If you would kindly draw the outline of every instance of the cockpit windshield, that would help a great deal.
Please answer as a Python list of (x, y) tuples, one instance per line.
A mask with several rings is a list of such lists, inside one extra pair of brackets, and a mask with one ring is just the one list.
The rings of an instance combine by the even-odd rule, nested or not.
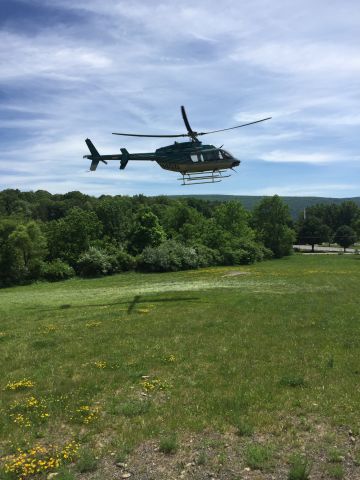
[(231, 154), (228, 152), (224, 150), (221, 150), (221, 151), (223, 158), (228, 159), (229, 159), (233, 158)]

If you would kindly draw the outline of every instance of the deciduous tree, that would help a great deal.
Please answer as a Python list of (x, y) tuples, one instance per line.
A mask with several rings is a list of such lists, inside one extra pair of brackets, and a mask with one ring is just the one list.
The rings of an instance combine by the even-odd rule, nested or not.
[(258, 233), (258, 237), (267, 248), (271, 250), (277, 259), (292, 253), (292, 246), (295, 239), (295, 231), (289, 226), (292, 224), (288, 206), (281, 200), (279, 196), (276, 195), (272, 197), (265, 198), (254, 208), (252, 222)]
[(344, 226), (339, 227), (335, 234), (334, 241), (344, 248), (344, 253), (348, 247), (352, 245), (356, 242), (356, 234), (354, 230), (350, 227), (346, 225), (342, 225)]

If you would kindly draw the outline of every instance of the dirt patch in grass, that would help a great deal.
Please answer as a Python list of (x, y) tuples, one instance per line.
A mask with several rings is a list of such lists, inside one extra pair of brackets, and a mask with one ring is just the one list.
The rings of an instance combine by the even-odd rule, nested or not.
[(243, 271), (230, 271), (223, 275), (223, 277), (230, 277), (242, 275), (249, 275), (250, 273), (251, 272)]
[(224, 434), (209, 432), (181, 436), (177, 437), (177, 449), (169, 453), (163, 453), (160, 448), (161, 439), (144, 442), (123, 461), (117, 463), (115, 453), (103, 459), (96, 474), (81, 475), (81, 479), (94, 480), (99, 478), (116, 479), (127, 478), (139, 480), (169, 480), (173, 479), (212, 480), (287, 480), (294, 457), (301, 458), (311, 466), (310, 480), (320, 480), (333, 478), (330, 474), (334, 461), (334, 445), (341, 454), (336, 461), (342, 472), (341, 478), (345, 480), (360, 479), (360, 468), (358, 460), (358, 449), (355, 443), (351, 441), (347, 430), (325, 434), (321, 427), (322, 434), (317, 437), (317, 431), (297, 433), (296, 443), (287, 442), (286, 437), (291, 437), (294, 432), (283, 435), (280, 440), (276, 435), (268, 434), (264, 435), (254, 434), (249, 438), (240, 437), (235, 431)]

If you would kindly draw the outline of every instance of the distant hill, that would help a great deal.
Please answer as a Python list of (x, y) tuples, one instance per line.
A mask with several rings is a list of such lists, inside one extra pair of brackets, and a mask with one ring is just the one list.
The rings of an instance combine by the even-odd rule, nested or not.
[[(315, 204), (323, 203), (327, 204), (332, 203), (339, 204), (345, 201), (352, 201), (360, 207), (360, 197), (344, 198), (313, 197), (301, 197), (281, 196), (282, 200), (287, 204), (291, 212), (291, 216), (295, 219), (303, 212), (304, 208), (311, 206)], [(233, 200), (238, 200), (247, 210), (252, 210), (254, 207), (264, 196), (248, 196), (226, 195), (178, 195), (171, 198), (192, 197), (210, 201), (221, 202)]]

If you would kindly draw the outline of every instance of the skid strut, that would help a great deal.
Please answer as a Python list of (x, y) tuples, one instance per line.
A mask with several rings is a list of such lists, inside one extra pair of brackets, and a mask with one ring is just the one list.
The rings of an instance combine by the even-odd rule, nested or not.
[(216, 183), (221, 182), (222, 179), (227, 178), (231, 176), (230, 174), (224, 175), (225, 170), (210, 170), (212, 171), (194, 172), (179, 172), (182, 174), (182, 178), (178, 178), (177, 180), (182, 181), (182, 185), (188, 185), (208, 183)]

